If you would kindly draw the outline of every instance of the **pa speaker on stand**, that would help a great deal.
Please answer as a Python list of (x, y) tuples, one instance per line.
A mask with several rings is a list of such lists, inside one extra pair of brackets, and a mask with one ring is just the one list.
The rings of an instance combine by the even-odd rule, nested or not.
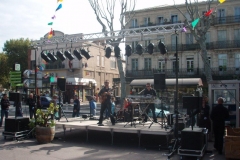
[(66, 79), (64, 78), (57, 78), (57, 87), (63, 92), (67, 91), (66, 90)]
[(165, 74), (164, 74), (156, 73), (158, 74), (154, 74), (154, 88), (157, 90), (162, 90), (166, 89)]

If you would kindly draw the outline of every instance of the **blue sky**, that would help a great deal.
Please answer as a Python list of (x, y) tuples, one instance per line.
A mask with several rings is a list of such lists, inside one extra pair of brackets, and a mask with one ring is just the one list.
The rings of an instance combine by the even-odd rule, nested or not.
[[(5, 42), (11, 39), (28, 38), (31, 40), (36, 40), (43, 36), (50, 31), (51, 27), (47, 24), (53, 20), (51, 18), (55, 13), (56, 17), (53, 21), (52, 29), (56, 30), (61, 31), (67, 34), (72, 34), (81, 33), (85, 34), (101, 32), (101, 27), (96, 20), (95, 15), (88, 1), (89, 0), (63, 0), (62, 4), (62, 8), (56, 12), (55, 11), (58, 5), (56, 0), (21, 0), (23, 1), (15, 0), (1, 0), (0, 11), (1, 11), (0, 18), (1, 21), (0, 26), (0, 51), (1, 53)], [(136, 9), (139, 9), (157, 6), (166, 4), (167, 1), (170, 6), (173, 2), (172, 0), (166, 1), (162, 0), (137, 0)], [(185, 0), (175, 0), (176, 3), (184, 3)], [(117, 20), (119, 14), (116, 12), (115, 14)], [(118, 26), (116, 26), (116, 30), (119, 30)], [(118, 0), (115, 2), (118, 4)]]

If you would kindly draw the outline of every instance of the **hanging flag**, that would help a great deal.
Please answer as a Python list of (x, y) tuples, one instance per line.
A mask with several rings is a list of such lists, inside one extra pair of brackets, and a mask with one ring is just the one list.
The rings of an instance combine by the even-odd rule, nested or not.
[(62, 4), (59, 4), (59, 5), (56, 10), (56, 11), (62, 8)]
[(57, 0), (57, 2), (63, 2), (63, 0)]
[(183, 27), (182, 30), (182, 32), (187, 32), (187, 31), (186, 27)]
[(52, 18), (53, 19), (57, 18), (56, 17), (55, 14)]
[(208, 17), (213, 13), (213, 9), (211, 9), (204, 14), (207, 18)]
[(53, 34), (53, 31), (51, 27), (51, 30), (48, 35), (48, 39), (52, 38)]
[(195, 27), (198, 23), (199, 22), (199, 18), (195, 20), (192, 22), (192, 27), (195, 28)]
[(219, 1), (221, 4), (225, 2), (227, 0), (219, 0)]
[(48, 25), (52, 25), (53, 23), (54, 22), (49, 22)]

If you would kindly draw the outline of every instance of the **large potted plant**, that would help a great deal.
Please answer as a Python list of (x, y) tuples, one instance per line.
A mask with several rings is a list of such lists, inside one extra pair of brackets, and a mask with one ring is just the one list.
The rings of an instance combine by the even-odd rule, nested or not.
[(36, 111), (36, 117), (30, 120), (29, 126), (34, 129), (34, 132), (38, 143), (48, 143), (52, 141), (55, 135), (55, 124), (54, 117), (55, 115), (58, 111), (59, 106), (57, 105), (53, 102), (51, 102), (49, 106), (46, 110), (38, 109)]

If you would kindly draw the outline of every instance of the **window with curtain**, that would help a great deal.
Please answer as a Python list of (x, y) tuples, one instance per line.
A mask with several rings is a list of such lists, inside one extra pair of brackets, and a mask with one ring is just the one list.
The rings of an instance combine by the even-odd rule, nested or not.
[(110, 65), (111, 69), (116, 69), (116, 58), (114, 57), (110, 57)]
[(190, 33), (186, 33), (186, 44), (193, 44), (193, 35)]
[(97, 66), (100, 66), (100, 56), (97, 56)]
[(160, 17), (157, 18), (157, 21), (158, 25), (163, 24), (164, 24), (164, 18), (160, 16)]
[(234, 19), (235, 17), (235, 22), (240, 22), (240, 7), (235, 7), (234, 16), (235, 16)]
[(226, 16), (225, 9), (218, 9), (217, 14), (218, 14), (218, 18), (220, 25), (222, 23), (226, 23)]
[(172, 15), (171, 18), (172, 23), (178, 23), (178, 15)]
[(132, 19), (131, 22), (131, 27), (133, 27), (133, 28), (138, 26), (137, 19)]
[(144, 25), (147, 26), (148, 26), (148, 25), (150, 22), (150, 17), (145, 17), (144, 20)]

